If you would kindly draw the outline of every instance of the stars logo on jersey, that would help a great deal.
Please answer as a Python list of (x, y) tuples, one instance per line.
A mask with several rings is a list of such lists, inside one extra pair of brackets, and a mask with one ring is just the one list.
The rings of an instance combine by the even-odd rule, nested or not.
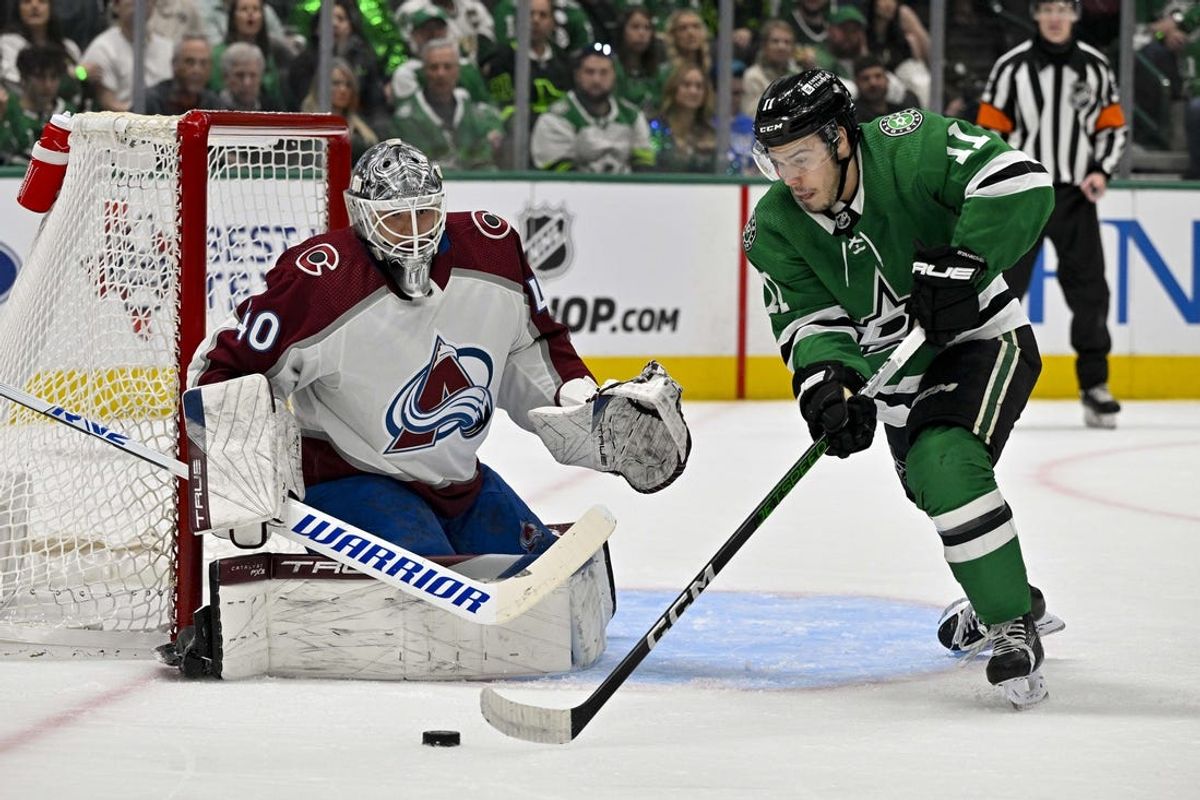
[(566, 272), (573, 260), (573, 247), (571, 233), (572, 215), (567, 212), (565, 205), (553, 206), (544, 204), (525, 208), (519, 215), (520, 224), (523, 234), (525, 255), (534, 273), (541, 279), (555, 278)]
[(875, 272), (875, 297), (873, 313), (862, 321), (859, 343), (865, 356), (886, 349), (899, 342), (910, 328), (909, 318), (901, 299), (879, 272)]
[(441, 440), (457, 432), (465, 438), (472, 438), (485, 430), (494, 411), (494, 401), (489, 388), (494, 373), (494, 363), (487, 351), (477, 347), (456, 346), (438, 335), (429, 362), (411, 377), (389, 405), (383, 422), (393, 442), (382, 452), (387, 455), (416, 451), (432, 447)]
[(742, 242), (744, 251), (749, 252), (755, 243), (757, 232), (756, 216), (752, 213), (743, 230), (742, 237)]
[(879, 127), (882, 133), (891, 137), (898, 137), (915, 131), (923, 122), (923, 115), (918, 109), (907, 109), (884, 117), (879, 120)]

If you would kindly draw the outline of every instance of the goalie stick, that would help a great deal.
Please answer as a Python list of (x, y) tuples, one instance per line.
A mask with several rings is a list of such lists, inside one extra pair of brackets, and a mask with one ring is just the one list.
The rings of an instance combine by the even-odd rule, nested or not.
[[(503, 624), (525, 613), (566, 580), (601, 548), (615, 527), (615, 520), (604, 506), (593, 506), (544, 553), (515, 576), (493, 582), (475, 580), (289, 497), (285, 504), (285, 518), (272, 525), (272, 532), (377, 579), (459, 617), (484, 625)], [(0, 396), (96, 438), (185, 480), (190, 476), (186, 465), (99, 423), (0, 382)]]
[[(538, 743), (564, 744), (574, 740), (608, 700), (639, 665), (686, 610), (712, 582), (718, 574), (825, 452), (827, 444), (822, 436), (807, 449), (691, 582), (659, 617), (642, 638), (582, 704), (566, 709), (557, 709), (519, 703), (504, 697), (489, 687), (482, 691), (480, 700), (482, 713), (487, 722), (506, 735)], [(871, 378), (860, 394), (871, 398), (885, 385), (925, 341), (923, 329), (915, 326)]]

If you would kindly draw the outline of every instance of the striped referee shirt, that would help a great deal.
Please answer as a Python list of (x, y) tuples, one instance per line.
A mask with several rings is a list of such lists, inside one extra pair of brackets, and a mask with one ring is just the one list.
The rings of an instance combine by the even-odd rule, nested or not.
[(1099, 171), (1110, 177), (1117, 168), (1126, 143), (1127, 133), (1114, 75), (1105, 56), (1085, 43), (1074, 41), (1065, 51), (1056, 53), (1038, 36), (1006, 52), (994, 65), (981, 101), (976, 123), (1004, 135), (1009, 144), (1035, 158), (1045, 166), (1054, 184), (1080, 184), (1089, 172)]

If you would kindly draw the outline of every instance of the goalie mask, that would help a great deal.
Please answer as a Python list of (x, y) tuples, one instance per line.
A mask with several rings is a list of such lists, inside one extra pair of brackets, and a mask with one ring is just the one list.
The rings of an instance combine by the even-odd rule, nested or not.
[(430, 269), (445, 227), (445, 200), (441, 171), (421, 151), (394, 137), (374, 145), (361, 156), (351, 174), (350, 185), (344, 196), (351, 224), (376, 258), (388, 267), (403, 293), (410, 298), (423, 297), (431, 292)]

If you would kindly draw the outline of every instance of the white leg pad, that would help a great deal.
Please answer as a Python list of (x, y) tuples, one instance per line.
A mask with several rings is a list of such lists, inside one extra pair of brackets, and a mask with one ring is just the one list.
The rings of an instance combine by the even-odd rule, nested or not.
[[(255, 676), (392, 680), (484, 679), (566, 672), (593, 664), (606, 647), (605, 628), (614, 610), (605, 552), (600, 551), (561, 587), (521, 617), (502, 625), (480, 625), (457, 617), (320, 556), (262, 554), (219, 561), (213, 631), (215, 660), (222, 678), (232, 680)], [(475, 558), (451, 567), (481, 577), (499, 577), (521, 557), (492, 555)]]

